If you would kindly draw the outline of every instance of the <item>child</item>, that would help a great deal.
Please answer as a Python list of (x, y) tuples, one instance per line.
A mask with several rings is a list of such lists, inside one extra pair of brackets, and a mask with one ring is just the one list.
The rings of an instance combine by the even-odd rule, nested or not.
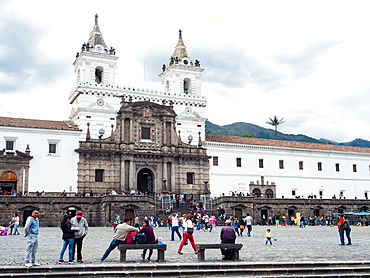
[(273, 234), (272, 234), (270, 229), (267, 229), (267, 231), (265, 235), (266, 239), (266, 245), (267, 245), (269, 241), (271, 246), (272, 244), (272, 240)]

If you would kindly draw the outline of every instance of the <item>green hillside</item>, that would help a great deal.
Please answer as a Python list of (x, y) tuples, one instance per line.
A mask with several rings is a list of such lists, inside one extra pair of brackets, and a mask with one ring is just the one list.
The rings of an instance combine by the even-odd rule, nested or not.
[(275, 138), (275, 130), (271, 129), (264, 128), (253, 124), (248, 123), (238, 122), (222, 126), (217, 125), (207, 121), (206, 124), (206, 134), (212, 134), (234, 136), (238, 136), (242, 137), (246, 134), (254, 134), (255, 139), (256, 138), (273, 139), (291, 141), (332, 144), (351, 146), (362, 147), (370, 147), (370, 141), (365, 140), (361, 139), (356, 139), (350, 142), (339, 143), (326, 139), (317, 139), (301, 134), (296, 135), (292, 134), (285, 134), (277, 131), (277, 138)]

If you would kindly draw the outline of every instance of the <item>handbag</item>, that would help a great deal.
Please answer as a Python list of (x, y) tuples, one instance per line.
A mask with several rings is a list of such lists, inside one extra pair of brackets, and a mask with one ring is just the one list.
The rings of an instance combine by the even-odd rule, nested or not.
[(349, 224), (347, 220), (342, 223), (342, 228), (346, 230), (349, 228)]
[(193, 234), (194, 230), (194, 228), (189, 228), (188, 226), (187, 231), (188, 234)]

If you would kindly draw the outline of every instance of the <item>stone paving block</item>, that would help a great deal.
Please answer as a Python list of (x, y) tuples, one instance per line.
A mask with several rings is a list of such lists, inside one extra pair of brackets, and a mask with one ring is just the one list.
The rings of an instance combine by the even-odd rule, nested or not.
[[(238, 237), (236, 242), (244, 245), (240, 253), (240, 260), (246, 262), (271, 262), (334, 261), (368, 261), (368, 255), (370, 251), (370, 227), (352, 227), (352, 246), (340, 246), (337, 228), (320, 226), (302, 228), (296, 227), (270, 226), (272, 233), (277, 240), (271, 245), (265, 245), (265, 233), (267, 226), (253, 226), (252, 237)], [(83, 251), (84, 261), (81, 265), (90, 264), (99, 264), (102, 255), (112, 239), (113, 231), (111, 227), (90, 227), (88, 236), (84, 240)], [(62, 245), (61, 232), (57, 227), (40, 228), (39, 244), (37, 259), (42, 265), (56, 265)], [(20, 228), (21, 236), (0, 236), (0, 244), (2, 253), (1, 266), (11, 266), (24, 265), (24, 260), (27, 243), (26, 239), (22, 234), (24, 228)], [(167, 262), (183, 264), (197, 261), (197, 257), (189, 244), (183, 248), (184, 255), (176, 254), (180, 240), (170, 241), (170, 231), (165, 227), (155, 228), (155, 235), (162, 238), (163, 242), (167, 244), (167, 249), (165, 257)], [(220, 243), (219, 233), (222, 228), (218, 226), (215, 232), (194, 231), (195, 243)], [(127, 263), (139, 264), (143, 263), (140, 258), (141, 250), (130, 250), (127, 254)], [(212, 252), (207, 252), (206, 262), (222, 262), (220, 253), (217, 249)], [(114, 250), (102, 264), (119, 264), (119, 250)], [(156, 250), (151, 258), (156, 259)], [(66, 251), (64, 259), (68, 259)]]

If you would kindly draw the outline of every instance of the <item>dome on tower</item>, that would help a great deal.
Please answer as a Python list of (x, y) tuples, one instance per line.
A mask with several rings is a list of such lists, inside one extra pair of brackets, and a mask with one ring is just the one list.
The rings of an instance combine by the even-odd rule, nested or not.
[(96, 13), (95, 18), (95, 24), (92, 31), (91, 30), (90, 36), (88, 41), (88, 45), (93, 48), (94, 47), (97, 45), (100, 45), (107, 49), (107, 45), (105, 43), (101, 32), (98, 23), (98, 16)]

